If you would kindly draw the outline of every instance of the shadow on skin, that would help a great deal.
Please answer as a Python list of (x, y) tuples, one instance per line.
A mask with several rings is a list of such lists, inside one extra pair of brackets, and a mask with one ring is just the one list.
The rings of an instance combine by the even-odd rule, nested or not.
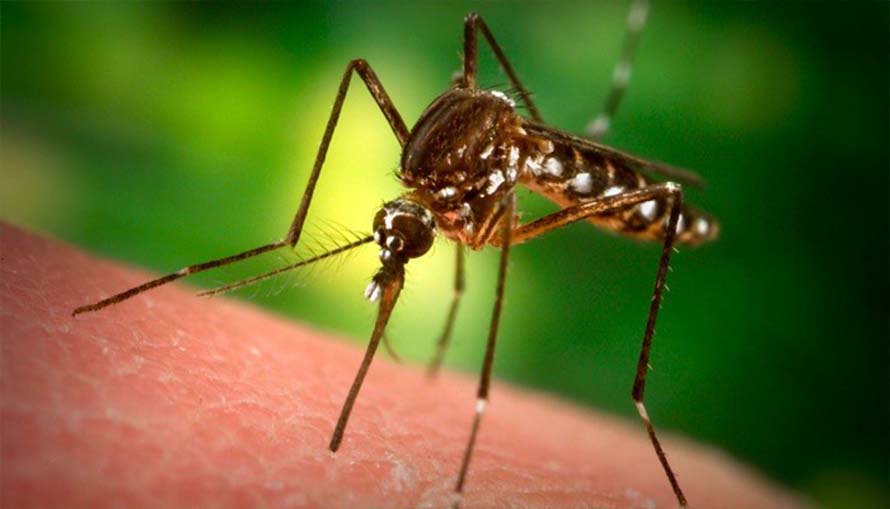
[[(71, 309), (146, 280), (149, 275), (100, 260), (64, 245), (0, 224), (0, 329), (2, 333), (2, 494), (8, 507), (235, 507), (372, 508), (447, 508), (475, 405), (475, 383), (470, 377), (444, 373), (430, 384), (419, 367), (394, 365), (381, 356), (373, 364), (338, 454), (326, 449), (341, 405), (362, 356), (361, 348), (233, 301), (200, 299), (181, 286), (164, 287), (101, 311), (72, 318)], [(549, 397), (495, 384), (467, 484), (463, 508), (492, 507), (676, 507), (676, 500), (640, 424), (578, 409)], [(799, 501), (716, 451), (667, 435), (664, 443), (693, 508), (800, 507)]]

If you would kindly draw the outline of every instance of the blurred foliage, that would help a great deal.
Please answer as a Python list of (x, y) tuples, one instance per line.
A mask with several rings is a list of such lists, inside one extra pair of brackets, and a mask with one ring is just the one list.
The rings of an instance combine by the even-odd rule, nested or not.
[[(888, 4), (730, 4), (656, 3), (644, 35), (630, 90), (606, 142), (633, 152), (698, 170), (709, 179), (709, 190), (687, 195), (723, 220), (721, 241), (676, 255), (653, 355), (648, 403), (657, 424), (718, 445), (830, 508), (888, 506)], [(482, 13), (552, 124), (580, 132), (602, 103), (621, 41), (627, 5), (616, 3), (360, 3), (245, 5), (174, 3), (2, 3), (2, 131), (0, 213), (4, 218), (156, 271), (166, 271), (277, 239), (285, 232), (299, 199), (343, 69), (349, 59), (360, 56), (372, 63), (409, 125), (447, 84), (459, 64), (462, 16), (474, 8)], [(631, 417), (630, 390), (659, 247), (605, 235), (582, 223), (515, 250), (495, 375)], [(319, 245), (339, 229), (322, 218), (365, 232), (379, 203), (397, 195), (398, 145), (369, 96), (354, 81), (309, 220)], [(255, 303), (364, 342), (376, 311), (360, 297), (377, 260), (370, 246), (330, 268), (245, 292)], [(429, 257), (410, 263), (408, 286), (390, 332), (397, 350), (417, 363), (430, 357), (450, 296), (453, 249), (442, 241)], [(496, 253), (488, 249), (469, 258), (468, 286), (448, 363), (469, 373), (479, 370), (493, 293)], [(195, 279), (200, 285), (226, 281), (279, 262), (271, 259)], [(507, 85), (486, 48), (482, 50), (483, 85)], [(527, 218), (554, 209), (542, 200), (523, 194)]]

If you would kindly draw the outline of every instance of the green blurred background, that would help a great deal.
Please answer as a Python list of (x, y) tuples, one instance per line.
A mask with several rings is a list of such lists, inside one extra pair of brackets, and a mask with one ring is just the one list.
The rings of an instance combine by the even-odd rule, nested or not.
[[(721, 241), (676, 255), (653, 355), (647, 405), (657, 424), (718, 446), (827, 507), (887, 507), (888, 491), (888, 4), (731, 4), (655, 3), (640, 47), (631, 87), (606, 142), (626, 150), (700, 171), (710, 182), (707, 192), (690, 191), (687, 196), (722, 219)], [(474, 9), (483, 14), (550, 122), (577, 132), (600, 110), (622, 38), (627, 3), (349, 3), (290, 5), (218, 5), (181, 3), (2, 3), (2, 129), (0, 213), (4, 219), (62, 238), (106, 256), (163, 272), (282, 237), (298, 202), (343, 69), (351, 57), (370, 61), (409, 125), (448, 83), (459, 62), (463, 15)], [(630, 393), (659, 247), (611, 236), (581, 223), (514, 250), (495, 376), (635, 419)], [(380, 202), (397, 196), (398, 145), (366, 91), (354, 81), (310, 215), (309, 232), (319, 245), (339, 230), (325, 219), (365, 232)], [(377, 262), (374, 248), (368, 246), (348, 259), (241, 294), (260, 305), (365, 343), (376, 310), (362, 299), (362, 291)], [(389, 333), (398, 351), (417, 364), (430, 357), (450, 299), (452, 248), (442, 241), (429, 256), (409, 264), (409, 283)], [(490, 250), (469, 257), (468, 287), (447, 364), (474, 374), (480, 365), (494, 285), (496, 253)], [(204, 286), (279, 263), (274, 258), (195, 279)], [(487, 49), (482, 50), (483, 85), (506, 85)], [(520, 201), (529, 218), (554, 208), (526, 192)]]

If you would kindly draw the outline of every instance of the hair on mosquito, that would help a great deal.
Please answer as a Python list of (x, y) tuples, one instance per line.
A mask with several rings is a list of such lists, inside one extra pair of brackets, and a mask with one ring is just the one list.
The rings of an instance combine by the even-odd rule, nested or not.
[(370, 235), (345, 226), (335, 221), (323, 218), (318, 220), (321, 224), (313, 224), (305, 234), (303, 240), (297, 248), (275, 252), (277, 263), (273, 268), (268, 268), (256, 276), (243, 279), (232, 277), (235, 281), (218, 281), (214, 287), (198, 292), (199, 296), (214, 296), (250, 288), (252, 292), (245, 294), (245, 298), (253, 300), (278, 295), (289, 289), (306, 285), (309, 280), (318, 275), (340, 267), (359, 252), (353, 248), (370, 242)]

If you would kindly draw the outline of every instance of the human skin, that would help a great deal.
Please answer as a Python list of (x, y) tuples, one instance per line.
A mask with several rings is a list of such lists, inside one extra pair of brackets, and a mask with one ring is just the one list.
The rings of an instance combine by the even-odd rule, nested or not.
[[(341, 449), (334, 455), (327, 447), (341, 405), (364, 351), (348, 342), (233, 301), (197, 298), (184, 286), (168, 285), (98, 312), (71, 317), (72, 309), (146, 280), (150, 275), (98, 259), (77, 249), (0, 224), (0, 329), (2, 333), (2, 485), (2, 507), (169, 507), (448, 508), (473, 414), (475, 386), (473, 378), (445, 372), (432, 383), (420, 367), (394, 364), (382, 356), (375, 360), (357, 402)], [(582, 410), (548, 396), (495, 383), (470, 471), (462, 507), (630, 508), (675, 507), (677, 503), (640, 423)], [(693, 508), (799, 508), (800, 501), (712, 448), (662, 432), (664, 444)]]

